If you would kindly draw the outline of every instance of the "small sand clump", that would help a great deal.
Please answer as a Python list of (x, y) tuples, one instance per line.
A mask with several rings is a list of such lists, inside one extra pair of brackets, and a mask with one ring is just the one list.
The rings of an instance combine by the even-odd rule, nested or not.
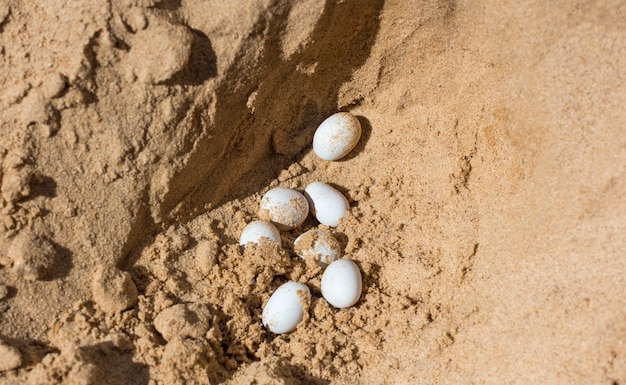
[(2, 284), (0, 284), (0, 300), (6, 298), (9, 292), (9, 291), (8, 287)]
[[(626, 258), (626, 177), (626, 41), (626, 1), (401, 1), (395, 0), (193, 1), (123, 0), (118, 1), (0, 0), (0, 298), (0, 365), (0, 384), (98, 385), (225, 384), (429, 384), (469, 382), (484, 384), (563, 383), (626, 384)], [(341, 196), (338, 216), (324, 227), (310, 214), (293, 229), (271, 234), (276, 242), (238, 244), (244, 228), (258, 217), (263, 194), (279, 186), (301, 192), (314, 182), (331, 183)], [(295, 238), (314, 228), (326, 229), (338, 240), (340, 257), (359, 262), (363, 291), (355, 306), (338, 311), (322, 297), (323, 267), (314, 237)], [(289, 280), (308, 286), (311, 303), (295, 331), (278, 337), (262, 325), (262, 311), (274, 291)], [(312, 144), (317, 126), (338, 110), (357, 115), (362, 133), (354, 148), (339, 161), (321, 160)]]
[(94, 274), (92, 287), (94, 300), (106, 313), (115, 313), (120, 312), (134, 306), (137, 302), (138, 291), (129, 274), (120, 270), (113, 266), (105, 265), (100, 265)]
[(12, 169), (2, 176), (2, 184), (0, 190), (2, 198), (7, 202), (14, 203), (30, 195), (31, 189), (30, 184), (33, 176), (31, 170), (27, 168), (21, 169)]
[(56, 251), (52, 243), (46, 238), (26, 230), (19, 233), (13, 240), (7, 252), (7, 257), (13, 264), (13, 269), (17, 274), (25, 279), (33, 281), (42, 279), (46, 277), (54, 265), (56, 260)]
[(154, 320), (154, 325), (157, 331), (169, 342), (176, 337), (183, 338), (189, 337), (197, 339), (205, 336), (211, 326), (213, 317), (211, 312), (206, 305), (192, 303), (188, 304), (177, 304), (163, 310), (158, 315)]
[(0, 341), (0, 372), (16, 369), (22, 365), (22, 358), (18, 350)]
[(141, 82), (154, 84), (166, 81), (186, 66), (189, 59), (193, 37), (190, 31), (184, 26), (170, 23), (162, 20), (154, 19), (147, 29), (138, 31), (134, 37), (133, 44), (128, 56), (128, 71), (137, 77)]

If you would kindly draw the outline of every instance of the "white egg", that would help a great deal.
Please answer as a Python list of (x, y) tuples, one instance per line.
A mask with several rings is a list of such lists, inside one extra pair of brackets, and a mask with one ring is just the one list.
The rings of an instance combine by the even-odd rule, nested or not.
[(286, 230), (296, 228), (304, 222), (308, 214), (309, 210), (308, 200), (299, 192), (293, 189), (278, 187), (268, 191), (261, 199), (259, 215), (264, 220), (272, 221), (279, 229)]
[(360, 299), (362, 288), (362, 278), (361, 273), (357, 265), (350, 260), (344, 259), (339, 259), (328, 266), (323, 273), (321, 281), (321, 289), (323, 297), (333, 306), (337, 308), (346, 308), (354, 305)]
[(333, 161), (345, 157), (357, 144), (361, 136), (362, 131), (360, 122), (355, 116), (347, 112), (340, 112), (332, 115), (323, 121), (318, 127), (314, 135), (313, 142), (313, 150), (321, 159)]
[(305, 195), (309, 202), (309, 206), (312, 213), (320, 223), (329, 226), (334, 227), (338, 226), (340, 219), (344, 217), (349, 209), (349, 204), (346, 198), (338, 191), (331, 186), (321, 182), (314, 182), (305, 187)]
[(294, 242), (294, 249), (297, 255), (306, 259), (313, 259), (324, 265), (330, 264), (341, 257), (341, 246), (339, 242), (329, 231), (315, 228), (314, 228), (297, 237)]
[(265, 306), (262, 313), (262, 324), (274, 333), (278, 334), (287, 333), (295, 330), (298, 324), (303, 318), (305, 305), (310, 301), (310, 291), (306, 285), (291, 281), (280, 286), (271, 296)]
[(273, 242), (281, 243), (280, 233), (276, 227), (270, 222), (261, 220), (257, 220), (249, 223), (243, 230), (241, 234), (239, 244), (242, 246), (246, 246), (249, 242), (259, 244), (262, 239)]

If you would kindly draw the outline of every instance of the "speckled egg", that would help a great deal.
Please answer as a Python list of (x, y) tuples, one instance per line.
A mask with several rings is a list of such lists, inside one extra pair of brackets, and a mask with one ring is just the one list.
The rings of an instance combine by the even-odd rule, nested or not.
[(329, 226), (334, 227), (338, 226), (340, 219), (344, 217), (349, 209), (349, 204), (346, 198), (338, 190), (327, 184), (320, 182), (314, 182), (305, 187), (305, 195), (309, 203), (310, 210), (320, 223)]
[(275, 242), (280, 244), (281, 242), (280, 234), (277, 228), (269, 221), (258, 220), (249, 223), (243, 230), (240, 237), (239, 243), (241, 246), (245, 246), (249, 243), (259, 244), (264, 239), (267, 241)]
[(294, 242), (294, 251), (301, 257), (307, 259), (312, 259), (325, 266), (333, 262), (341, 257), (341, 245), (337, 239), (327, 230), (314, 228), (297, 237)]
[(262, 316), (262, 324), (272, 332), (278, 334), (288, 333), (296, 329), (297, 325), (302, 321), (304, 314), (304, 310), (310, 299), (310, 291), (306, 285), (293, 281), (289, 281), (278, 288), (271, 296), (263, 309)]
[(278, 187), (268, 191), (261, 199), (259, 215), (260, 219), (271, 221), (281, 230), (288, 230), (293, 229), (301, 225), (305, 220), (308, 215), (309, 209), (309, 205), (307, 199), (299, 192), (295, 190), (287, 188)]
[(360, 139), (362, 131), (361, 125), (358, 119), (353, 115), (347, 112), (340, 112), (332, 115), (323, 121), (318, 127), (314, 135), (313, 142), (313, 149), (317, 156), (324, 160), (334, 161), (342, 158), (349, 154), (354, 148)]

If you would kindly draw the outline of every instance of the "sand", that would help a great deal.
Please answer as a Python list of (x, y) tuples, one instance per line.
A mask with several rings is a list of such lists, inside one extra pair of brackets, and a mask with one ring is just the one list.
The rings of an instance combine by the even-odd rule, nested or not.
[[(114, 0), (81, 2), (0, 0), (0, 384), (343, 384), (544, 383), (622, 384), (626, 382), (626, 181), (626, 1), (588, 1), (289, 1)], [(281, 232), (283, 247), (269, 243), (243, 249), (237, 243), (242, 228), (257, 217), (262, 194), (277, 186), (301, 190), (312, 181), (328, 182), (348, 197), (351, 211), (333, 231), (346, 257), (355, 261), (363, 273), (363, 295), (353, 308), (335, 310), (320, 295), (321, 266), (295, 256), (293, 240), (319, 223), (311, 216), (297, 229)], [(261, 325), (261, 309), (274, 290), (289, 279), (307, 284), (313, 296), (295, 332), (276, 336)], [(340, 162), (318, 159), (310, 147), (314, 129), (336, 111), (349, 111), (359, 118), (364, 132), (356, 148)]]

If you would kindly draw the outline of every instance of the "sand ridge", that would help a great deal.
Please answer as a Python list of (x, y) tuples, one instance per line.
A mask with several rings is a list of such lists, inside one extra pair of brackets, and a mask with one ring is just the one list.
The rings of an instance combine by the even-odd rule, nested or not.
[[(322, 1), (259, 0), (242, 3), (212, 1), (126, 0), (82, 2), (0, 0), (0, 367), (0, 383), (95, 384), (249, 383), (282, 384), (311, 383), (625, 383), (626, 300), (619, 289), (626, 286), (625, 237), (626, 93), (624, 89), (626, 5), (623, 1), (591, 2)], [(282, 247), (269, 243), (243, 250), (237, 243), (242, 228), (257, 217), (262, 194), (277, 186), (300, 190), (313, 181), (329, 182), (350, 200), (350, 212), (332, 233), (363, 274), (363, 295), (354, 307), (337, 311), (320, 297), (321, 265), (297, 256), (292, 245), (298, 235), (319, 225), (311, 216), (297, 229), (281, 232)], [(276, 337), (260, 323), (262, 307), (276, 288), (289, 279), (306, 284), (313, 295), (303, 322), (293, 333)], [(354, 150), (340, 162), (320, 161), (310, 148), (316, 126), (336, 111), (350, 111), (360, 119), (364, 134)]]

